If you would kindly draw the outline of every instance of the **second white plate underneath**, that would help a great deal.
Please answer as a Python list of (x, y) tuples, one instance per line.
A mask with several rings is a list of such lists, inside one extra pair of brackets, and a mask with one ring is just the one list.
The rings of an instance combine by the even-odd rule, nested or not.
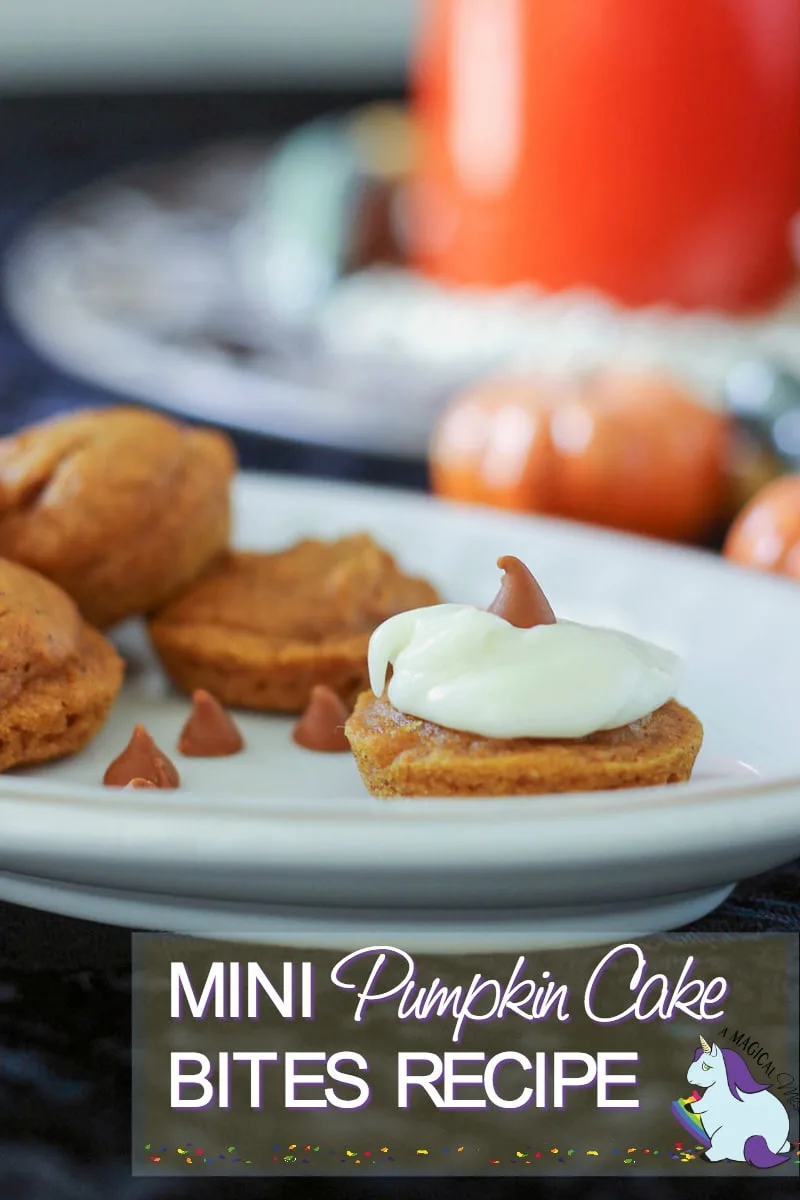
[(97, 889), (0, 873), (0, 897), (5, 901), (43, 909), (71, 917), (118, 925), (140, 931), (155, 931), (223, 941), (349, 951), (370, 945), (397, 946), (409, 953), (491, 953), (532, 951), (541, 948), (601, 944), (677, 928), (705, 916), (725, 900), (732, 887), (624, 902), (568, 908), (457, 910), (349, 909), (253, 905), (221, 901), (195, 902), (182, 898)]

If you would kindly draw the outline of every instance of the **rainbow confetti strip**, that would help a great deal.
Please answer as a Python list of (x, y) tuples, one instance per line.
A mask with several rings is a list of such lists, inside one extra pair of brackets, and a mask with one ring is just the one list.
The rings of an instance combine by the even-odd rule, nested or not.
[[(672, 1106), (673, 1113), (693, 1134), (690, 1142), (675, 1141), (671, 1147), (604, 1146), (599, 1148), (566, 1147), (529, 1145), (518, 1149), (505, 1158), (498, 1157), (485, 1147), (473, 1146), (468, 1148), (480, 1154), (489, 1167), (512, 1166), (522, 1168), (555, 1162), (580, 1168), (587, 1159), (593, 1164), (596, 1159), (615, 1160), (628, 1168), (651, 1165), (659, 1156), (687, 1165), (697, 1163), (710, 1142), (705, 1134), (698, 1136), (697, 1131), (702, 1129), (698, 1118), (685, 1107), (699, 1097), (695, 1095), (675, 1101)], [(284, 1145), (272, 1145), (261, 1169), (268, 1167), (300, 1169), (305, 1165), (321, 1165), (332, 1160), (338, 1165), (372, 1168), (397, 1162), (388, 1144), (363, 1149), (353, 1145), (343, 1148), (306, 1144), (301, 1140)], [(255, 1164), (235, 1144), (217, 1148), (194, 1146), (190, 1141), (172, 1149), (154, 1142), (145, 1144), (143, 1160), (157, 1169), (176, 1162), (188, 1168), (231, 1166), (245, 1170)], [(428, 1164), (442, 1156), (461, 1155), (467, 1147), (461, 1145), (448, 1147), (419, 1147), (412, 1152), (419, 1162)], [(792, 1154), (800, 1167), (800, 1142), (792, 1142)]]

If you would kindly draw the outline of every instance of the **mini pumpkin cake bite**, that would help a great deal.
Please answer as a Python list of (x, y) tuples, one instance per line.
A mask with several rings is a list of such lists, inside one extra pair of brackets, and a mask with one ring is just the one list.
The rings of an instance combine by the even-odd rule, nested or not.
[(373, 633), (369, 650), (370, 690), (361, 694), (344, 728), (365, 786), (376, 797), (447, 797), (536, 795), (649, 786), (689, 780), (704, 734), (698, 718), (673, 698), (682, 666), (675, 654), (625, 634), (558, 620), (536, 581), (521, 561), (509, 556), (497, 562), (504, 574), (499, 594), (488, 610), (452, 603), (403, 613), (388, 620)]
[(228, 707), (298, 714), (305, 709), (317, 684), (328, 687), (350, 707), (358, 694), (368, 686), (367, 655), (370, 635), (388, 616), (439, 602), (438, 592), (427, 581), (406, 575), (388, 552), (363, 533), (332, 541), (307, 539), (276, 553), (231, 552), (207, 571), (201, 579), (157, 613), (149, 622), (150, 637), (167, 673), (178, 689), (188, 694), (202, 688)]
[(0, 772), (71, 755), (83, 749), (102, 728), (123, 682), (124, 665), (109, 641), (83, 620), (72, 600), (56, 585), (22, 566), (0, 559)]
[(34, 569), (58, 584), (74, 599), (87, 621), (103, 630), (128, 617), (152, 612), (193, 580), (228, 544), (230, 518), (229, 489), (237, 464), (228, 438), (214, 431), (187, 427), (154, 413), (129, 407), (84, 411), (44, 421), (0, 441), (0, 555)]

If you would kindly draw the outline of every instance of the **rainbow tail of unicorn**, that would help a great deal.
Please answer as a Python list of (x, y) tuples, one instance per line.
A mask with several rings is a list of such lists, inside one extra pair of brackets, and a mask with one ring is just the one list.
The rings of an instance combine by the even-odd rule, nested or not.
[(769, 1148), (763, 1136), (759, 1135), (752, 1135), (745, 1141), (744, 1148), (745, 1161), (752, 1166), (763, 1169), (778, 1166), (788, 1161), (790, 1146), (788, 1140), (781, 1149), (781, 1153), (775, 1154)]
[(707, 1149), (710, 1145), (710, 1140), (704, 1130), (700, 1117), (689, 1110), (687, 1106), (697, 1098), (696, 1094), (686, 1099), (682, 1098), (673, 1102), (671, 1107), (673, 1114), (682, 1126), (698, 1144)]

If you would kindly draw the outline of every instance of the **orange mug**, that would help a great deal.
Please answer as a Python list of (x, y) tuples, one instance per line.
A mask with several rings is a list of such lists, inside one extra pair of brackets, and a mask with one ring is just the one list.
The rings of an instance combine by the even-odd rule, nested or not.
[(413, 256), (419, 269), (447, 283), (492, 287), (532, 282), (552, 291), (578, 286), (594, 287), (633, 307), (664, 302), (683, 307), (741, 311), (766, 306), (791, 284), (795, 269), (790, 238), (791, 222), (800, 207), (800, 0), (426, 0), (417, 52), (413, 94), (421, 141), (418, 173), (411, 193)]

